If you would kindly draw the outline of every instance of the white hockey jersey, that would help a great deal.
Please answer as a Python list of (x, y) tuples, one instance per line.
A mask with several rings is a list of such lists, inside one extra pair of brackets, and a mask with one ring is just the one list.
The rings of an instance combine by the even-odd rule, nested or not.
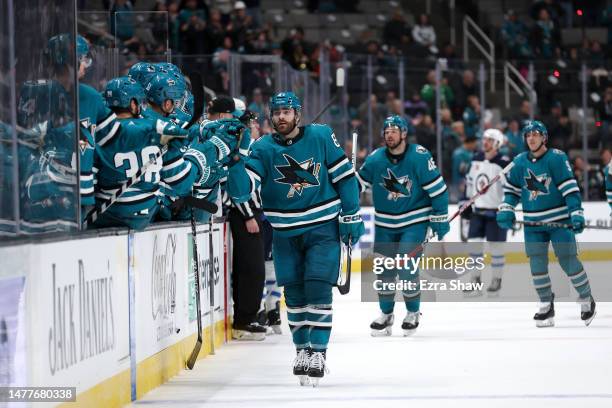
[[(483, 188), (510, 163), (509, 158), (499, 153), (490, 160), (486, 160), (483, 152), (477, 152), (473, 157), (469, 171), (466, 177), (466, 197), (471, 197)], [(482, 210), (496, 210), (503, 200), (504, 193), (502, 188), (506, 180), (502, 175), (502, 180), (492, 185), (488, 191), (476, 200), (473, 207), (475, 211)]]

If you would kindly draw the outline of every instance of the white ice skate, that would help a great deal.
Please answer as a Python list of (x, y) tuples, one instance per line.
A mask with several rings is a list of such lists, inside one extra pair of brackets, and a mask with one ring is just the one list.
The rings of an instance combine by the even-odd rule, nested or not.
[(402, 328), (404, 337), (413, 335), (418, 327), (421, 313), (419, 312), (408, 312), (402, 323)]
[(536, 322), (536, 326), (540, 328), (546, 327), (550, 327), (554, 326), (554, 318), (555, 314), (554, 305), (554, 293), (550, 302), (540, 302), (538, 305), (540, 310), (534, 315), (534, 319)]
[(309, 380), (308, 373), (310, 357), (309, 350), (307, 349), (299, 349), (293, 363), (293, 374), (297, 376), (299, 380), (300, 385), (303, 386), (309, 385)]
[(372, 322), (370, 326), (371, 330), (371, 334), (373, 337), (390, 336), (392, 333), (392, 328), (394, 321), (394, 317), (393, 313), (387, 314), (381, 312), (381, 315)]
[(324, 374), (329, 373), (326, 362), (326, 351), (313, 351), (309, 361), (308, 370), (308, 377), (312, 386), (317, 387), (321, 378), (323, 378)]

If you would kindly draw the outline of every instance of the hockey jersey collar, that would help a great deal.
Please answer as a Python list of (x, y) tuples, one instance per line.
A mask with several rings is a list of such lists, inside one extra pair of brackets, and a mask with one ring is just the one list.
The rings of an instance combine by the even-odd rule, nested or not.
[(273, 138), (277, 144), (279, 144), (283, 146), (290, 146), (296, 143), (303, 137), (305, 132), (305, 128), (303, 127), (298, 127), (299, 131), (297, 135), (295, 137), (290, 139), (286, 139), (281, 135), (277, 133), (273, 133)]
[(540, 160), (546, 156), (549, 152), (552, 149), (548, 148), (544, 154), (537, 158), (533, 156), (531, 152), (528, 152), (528, 161), (532, 162), (536, 162)]
[(385, 154), (391, 163), (396, 164), (400, 162), (404, 157), (409, 148), (409, 145), (406, 145), (406, 149), (401, 154), (395, 155), (390, 152), (388, 148), (385, 148)]

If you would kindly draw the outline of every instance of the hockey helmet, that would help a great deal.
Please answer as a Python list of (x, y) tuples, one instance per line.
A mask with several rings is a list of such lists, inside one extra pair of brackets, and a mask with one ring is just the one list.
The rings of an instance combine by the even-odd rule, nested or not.
[(269, 104), (270, 116), (274, 110), (285, 108), (293, 108), (296, 112), (296, 114), (301, 112), (302, 106), (300, 99), (291, 91), (281, 92), (276, 94), (271, 98)]
[[(54, 65), (60, 66), (70, 63), (70, 50), (72, 46), (72, 35), (65, 33), (49, 38), (45, 52), (49, 59)], [(78, 63), (84, 62), (87, 68), (92, 65), (92, 59), (90, 55), (90, 48), (86, 39), (80, 35), (77, 35), (76, 46), (76, 54)]]
[(483, 134), (483, 138), (487, 138), (492, 139), (495, 143), (495, 148), (498, 149), (505, 143), (505, 137), (501, 131), (497, 129), (493, 128), (492, 128), (485, 130)]
[(522, 136), (525, 141), (527, 134), (532, 132), (536, 132), (540, 133), (543, 137), (545, 143), (548, 138), (548, 134), (546, 126), (540, 121), (536, 120), (529, 120), (525, 125), (522, 130)]
[(131, 100), (135, 99), (138, 105), (142, 105), (145, 101), (145, 95), (144, 90), (138, 82), (132, 78), (125, 76), (112, 79), (112, 80), (107, 83), (104, 93), (104, 97), (107, 105), (110, 108), (120, 108), (129, 109)]
[(175, 78), (162, 73), (159, 73), (153, 76), (145, 88), (145, 93), (148, 100), (158, 106), (162, 106), (166, 100), (171, 100), (176, 105), (181, 102), (185, 94), (185, 90)]
[(398, 115), (391, 115), (393, 116), (388, 116), (385, 120), (383, 124), (382, 133), (384, 136), (384, 131), (389, 127), (394, 127), (399, 129), (400, 133), (408, 132), (408, 125), (405, 119), (402, 117)]
[(140, 83), (144, 87), (157, 72), (155, 65), (148, 62), (138, 62), (131, 67), (128, 73), (128, 76)]

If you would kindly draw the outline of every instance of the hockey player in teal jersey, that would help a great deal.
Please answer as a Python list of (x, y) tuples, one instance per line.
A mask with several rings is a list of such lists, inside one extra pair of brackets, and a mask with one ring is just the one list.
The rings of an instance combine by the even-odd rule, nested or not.
[[(375, 212), (375, 237), (374, 250), (375, 256), (393, 257), (397, 254), (408, 253), (424, 241), (429, 227), (437, 234), (439, 240), (449, 231), (448, 214), (448, 193), (446, 185), (429, 151), (420, 145), (406, 143), (408, 126), (402, 117), (395, 115), (385, 119), (383, 126), (383, 135), (386, 146), (377, 149), (369, 156), (357, 174), (362, 190), (371, 187)], [(373, 336), (391, 335), (394, 318), (393, 312), (395, 291), (382, 290), (378, 292), (381, 316), (374, 320), (370, 326)], [(406, 290), (402, 292), (407, 314), (401, 326), (405, 336), (413, 334), (419, 325), (420, 313), (420, 290)], [(397, 269), (383, 271), (381, 278), (383, 282), (394, 282), (398, 274), (401, 280), (419, 283), (419, 270)]]
[[(119, 77), (109, 81), (104, 92), (106, 103), (118, 117), (119, 130), (111, 137), (103, 138), (96, 147), (95, 168), (97, 179), (96, 198), (99, 205), (108, 200), (114, 192), (146, 163), (159, 154), (161, 145), (169, 140), (160, 140), (165, 136), (185, 136), (188, 132), (168, 122), (140, 118), (141, 108), (145, 101), (144, 90), (136, 81), (127, 77)], [(123, 226), (138, 230), (144, 229), (151, 221), (157, 212), (161, 200), (159, 191), (161, 159), (157, 159), (147, 170), (142, 179), (124, 192), (98, 219), (94, 225), (98, 227)]]
[(581, 307), (581, 318), (588, 327), (595, 315), (595, 304), (586, 272), (577, 256), (575, 234), (583, 231), (585, 223), (579, 188), (575, 179), (566, 154), (560, 150), (547, 148), (546, 144), (548, 136), (546, 127), (540, 121), (529, 121), (522, 130), (529, 150), (518, 155), (513, 161), (515, 165), (507, 176), (504, 188), (504, 201), (499, 207), (497, 221), (501, 228), (511, 229), (515, 221), (514, 207), (520, 202), (523, 208), (524, 220), (528, 222), (551, 222), (567, 224), (567, 228), (525, 225), (525, 246), (530, 265), (534, 285), (541, 303), (539, 311), (535, 314), (534, 319), (538, 327), (554, 326), (554, 296), (548, 271), (548, 247), (551, 242), (561, 267), (567, 275), (578, 294)]
[[(79, 131), (80, 179), (80, 193), (82, 209), (81, 213), (83, 220), (88, 210), (95, 204), (94, 193), (94, 177), (92, 170), (95, 144), (106, 138), (112, 138), (119, 127), (115, 121), (116, 117), (105, 104), (99, 92), (89, 85), (79, 82), (79, 119), (80, 127)], [(49, 39), (47, 52), (51, 62), (55, 68), (59, 80), (67, 91), (71, 92), (70, 87), (71, 73), (67, 67), (70, 62), (69, 59), (72, 36), (68, 34), (61, 34)], [(92, 63), (88, 44), (84, 37), (77, 35), (76, 42), (76, 49), (78, 76), (79, 80), (85, 76), (86, 70)]]
[[(301, 102), (293, 92), (281, 92), (270, 99), (270, 118), (276, 133), (263, 136), (252, 144), (246, 167), (248, 178), (237, 179), (234, 187), (232, 178), (228, 177), (228, 190), (234, 202), (239, 204), (248, 200), (260, 185), (264, 213), (274, 229), (273, 254), (278, 285), (284, 287), (289, 325), (297, 352), (293, 370), (303, 386), (310, 379), (315, 386), (326, 371), (326, 353), (332, 326), (332, 288), (337, 282), (340, 263), (340, 241), (355, 244), (365, 230), (359, 214), (358, 186), (352, 166), (339, 144), (331, 128), (317, 124), (298, 126), (301, 118)], [(230, 174), (240, 168), (241, 161), (230, 169)]]

